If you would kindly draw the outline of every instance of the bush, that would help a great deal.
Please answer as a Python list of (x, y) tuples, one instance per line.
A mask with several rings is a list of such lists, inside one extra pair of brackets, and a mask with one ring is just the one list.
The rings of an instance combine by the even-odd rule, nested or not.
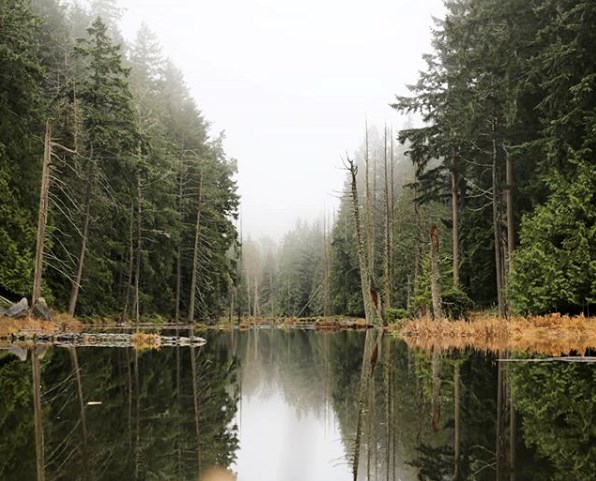
[(473, 302), (465, 292), (459, 289), (451, 288), (442, 293), (442, 306), (446, 316), (452, 319), (459, 319), (463, 318), (467, 320), (468, 314), (473, 307)]
[(408, 311), (402, 308), (389, 308), (385, 310), (388, 323), (395, 323), (400, 320), (410, 317)]

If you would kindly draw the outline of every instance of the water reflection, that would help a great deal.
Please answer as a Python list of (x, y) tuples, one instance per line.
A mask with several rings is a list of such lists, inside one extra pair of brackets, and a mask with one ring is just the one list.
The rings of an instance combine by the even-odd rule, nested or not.
[(237, 472), (239, 481), (290, 480), (498, 480), (592, 480), (596, 467), (596, 367), (585, 363), (504, 363), (483, 354), (471, 351), (445, 353), (414, 350), (375, 331), (330, 333), (271, 330), (225, 333), (209, 332), (206, 347), (181, 347), (141, 352), (126, 348), (33, 349), (12, 347), (0, 350), (0, 480), (71, 480), (170, 479), (195, 481), (215, 465)]

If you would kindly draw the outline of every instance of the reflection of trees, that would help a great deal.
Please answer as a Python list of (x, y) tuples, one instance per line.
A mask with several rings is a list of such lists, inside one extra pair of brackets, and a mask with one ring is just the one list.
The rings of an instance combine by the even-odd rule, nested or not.
[[(53, 349), (42, 362), (33, 363), (33, 371), (26, 372), (16, 360), (0, 365), (0, 403), (4, 408), (0, 416), (0, 428), (3, 435), (17, 428), (18, 439), (3, 438), (0, 442), (0, 479), (7, 480), (35, 479), (36, 453), (45, 453), (45, 472), (45, 479), (80, 479), (85, 472), (85, 479), (117, 480), (124, 479), (186, 479), (196, 481), (199, 470), (197, 456), (199, 450), (202, 466), (219, 465), (227, 467), (233, 461), (238, 444), (236, 427), (232, 425), (236, 410), (237, 393), (235, 375), (237, 364), (217, 340), (218, 334), (213, 334), (214, 342), (195, 353), (195, 368), (193, 373), (190, 348), (180, 350), (180, 371), (176, 371), (176, 353), (174, 349), (139, 353), (123, 349), (78, 349), (74, 358), (68, 349)], [(35, 409), (31, 378), (39, 376), (40, 382), (32, 385), (40, 387), (40, 409)], [(43, 444), (38, 441), (36, 451), (34, 419), (42, 423)], [(83, 392), (87, 401), (101, 401), (101, 405), (91, 406), (81, 404)], [(196, 434), (197, 424), (200, 428), (199, 440)], [(178, 393), (177, 382), (178, 375), (180, 380)], [(198, 408), (195, 412), (195, 398)]]
[(36, 476), (35, 445), (32, 386), (32, 366), (26, 362), (20, 362), (6, 351), (0, 351), (0, 434), (0, 479), (8, 481), (35, 480)]
[[(596, 384), (596, 369), (593, 364), (577, 363), (517, 363), (510, 366), (512, 383), (514, 390), (514, 404), (520, 415), (524, 440), (527, 445), (535, 447), (539, 455), (545, 458), (551, 466), (549, 479), (555, 481), (562, 480), (586, 481), (593, 480), (596, 472)], [(519, 479), (525, 479), (525, 473)]]
[[(346, 450), (351, 456), (360, 430), (359, 480), (468, 480), (589, 481), (596, 470), (596, 391), (596, 369), (588, 364), (550, 363), (498, 363), (472, 351), (444, 354), (439, 367), (430, 352), (409, 351), (405, 344), (384, 335), (367, 383), (361, 384), (365, 335), (354, 332), (324, 333), (277, 329), (228, 334), (210, 332), (208, 344), (192, 353), (189, 347), (137, 353), (129, 349), (54, 349), (25, 363), (8, 354), (0, 354), (0, 480), (36, 479), (36, 454), (43, 454), (46, 479), (79, 479), (84, 472), (87, 479), (189, 479), (196, 481), (199, 466), (231, 465), (238, 443), (234, 422), (239, 383), (236, 356), (242, 359), (243, 392), (248, 395), (281, 387), (286, 400), (300, 414), (326, 415), (328, 407), (335, 412)], [(436, 433), (432, 428), (432, 412), (439, 407), (441, 414)], [(35, 421), (44, 423), (36, 446)], [(102, 401), (101, 406), (88, 406), (86, 401)], [(34, 410), (37, 385), (40, 404)], [(370, 348), (364, 358), (370, 361), (373, 356)]]

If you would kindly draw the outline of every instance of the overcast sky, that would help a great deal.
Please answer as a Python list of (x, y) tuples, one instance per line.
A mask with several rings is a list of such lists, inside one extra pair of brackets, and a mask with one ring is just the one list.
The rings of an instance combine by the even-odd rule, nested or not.
[(239, 162), (238, 182), (242, 201), (241, 211), (243, 232), (253, 237), (268, 236), (277, 239), (294, 226), (296, 218), (312, 219), (335, 208), (345, 176), (340, 157), (357, 148), (363, 136), (365, 116), (373, 124), (382, 125), (385, 121), (398, 127), (402, 122), (388, 105), (397, 93), (406, 93), (405, 84), (414, 82), (422, 65), (421, 54), (430, 50), (431, 15), (440, 17), (443, 11), (442, 0), (119, 0), (125, 10), (122, 23), (123, 34), (130, 41), (143, 21), (158, 35), (164, 52), (183, 72), (197, 104), (212, 125), (212, 132), (226, 131), (226, 151)]

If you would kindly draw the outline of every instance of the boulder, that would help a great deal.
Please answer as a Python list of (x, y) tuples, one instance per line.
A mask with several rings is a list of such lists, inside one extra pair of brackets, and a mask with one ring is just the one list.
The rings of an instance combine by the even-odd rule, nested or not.
[(12, 318), (19, 318), (26, 317), (28, 313), (29, 307), (28, 303), (27, 298), (22, 298), (19, 302), (14, 304), (6, 311), (5, 315)]
[(33, 311), (34, 316), (40, 318), (44, 320), (51, 320), (52, 316), (52, 312), (49, 308), (44, 298), (41, 297), (36, 300), (34, 304)]

